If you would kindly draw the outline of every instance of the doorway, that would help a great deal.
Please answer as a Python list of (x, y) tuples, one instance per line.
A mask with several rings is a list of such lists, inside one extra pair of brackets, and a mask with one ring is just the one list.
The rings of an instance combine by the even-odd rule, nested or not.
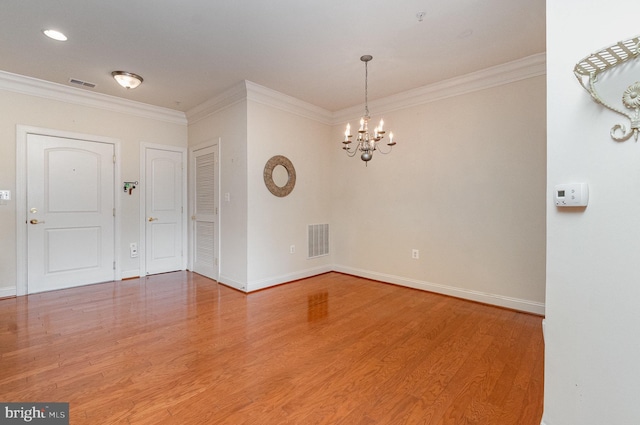
[(186, 220), (184, 207), (186, 203), (186, 150), (162, 145), (141, 144), (141, 174), (142, 178), (141, 191), (141, 235), (140, 240), (144, 242), (143, 254), (142, 275), (156, 274), (186, 269), (186, 257), (184, 251), (186, 244)]
[(47, 291), (113, 280), (118, 276), (116, 266), (118, 233), (116, 212), (118, 208), (115, 192), (115, 184), (118, 173), (116, 158), (118, 147), (117, 141), (112, 139), (30, 127), (18, 126), (17, 133), (16, 189), (18, 280), (17, 295)]
[(218, 281), (219, 271), (219, 212), (218, 208), (219, 202), (219, 171), (218, 167), (219, 145), (208, 142), (190, 149), (191, 225), (190, 229), (191, 239), (191, 271)]

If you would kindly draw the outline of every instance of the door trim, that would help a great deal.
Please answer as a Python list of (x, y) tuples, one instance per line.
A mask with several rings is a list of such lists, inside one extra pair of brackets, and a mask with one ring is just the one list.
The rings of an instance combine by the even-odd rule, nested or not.
[[(215, 247), (218, 260), (216, 266), (215, 264), (217, 280), (219, 280), (221, 267), (221, 251), (220, 222), (222, 214), (221, 193), (221, 182), (220, 178), (221, 174), (220, 166), (221, 164), (220, 157), (222, 138), (218, 137), (217, 139), (211, 139), (189, 148), (189, 164), (191, 169), (192, 160), (196, 151), (215, 146), (217, 163), (215, 168), (216, 176), (216, 193), (217, 197), (216, 202), (218, 209), (214, 231), (217, 236), (217, 246)], [(194, 213), (195, 209), (195, 187), (194, 183), (195, 177), (195, 170), (189, 169), (189, 210), (188, 217), (190, 218)], [(193, 270), (193, 263), (195, 251), (194, 245), (195, 241), (194, 226), (189, 218), (188, 236), (189, 238), (189, 260), (188, 264), (189, 270)]]
[(151, 143), (140, 142), (140, 190), (139, 194), (140, 200), (139, 209), (140, 213), (139, 220), (139, 226), (140, 230), (138, 251), (140, 260), (140, 277), (146, 276), (147, 269), (146, 260), (146, 179), (146, 149), (155, 149), (182, 153), (182, 204), (183, 208), (182, 213), (182, 258), (181, 269), (186, 271), (187, 265), (188, 253), (187, 226), (188, 204), (187, 199), (188, 195), (187, 188), (187, 149), (174, 146)]
[(118, 183), (121, 179), (120, 168), (120, 141), (115, 138), (30, 126), (17, 124), (16, 129), (16, 189), (15, 193), (16, 207), (16, 256), (17, 260), (16, 277), (16, 295), (19, 296), (28, 294), (27, 225), (26, 221), (27, 213), (27, 189), (26, 185), (27, 179), (27, 139), (29, 134), (33, 134), (77, 140), (112, 144), (116, 158), (114, 165), (114, 198), (115, 218), (114, 251), (115, 265), (114, 276), (115, 280), (121, 280), (120, 251), (121, 236), (120, 231), (120, 222), (121, 208), (118, 187)]

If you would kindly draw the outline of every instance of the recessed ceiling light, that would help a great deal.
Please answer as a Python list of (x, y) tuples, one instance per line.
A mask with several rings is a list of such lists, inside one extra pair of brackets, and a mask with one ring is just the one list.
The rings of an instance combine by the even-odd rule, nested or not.
[(46, 29), (42, 31), (46, 36), (54, 40), (59, 41), (67, 41), (67, 36), (61, 32), (54, 30), (50, 29)]

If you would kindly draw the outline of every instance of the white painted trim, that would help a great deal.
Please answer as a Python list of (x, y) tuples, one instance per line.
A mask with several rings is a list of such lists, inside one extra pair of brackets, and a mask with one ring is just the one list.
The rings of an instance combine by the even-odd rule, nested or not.
[(235, 85), (217, 96), (187, 111), (186, 115), (189, 125), (193, 124), (205, 118), (231, 106), (243, 101), (247, 99), (246, 85), (244, 81)]
[(246, 288), (247, 286), (246, 292), (251, 292), (263, 289), (285, 283), (306, 278), (333, 271), (331, 265), (328, 265), (299, 271), (269, 278), (250, 282), (247, 283)]
[(186, 113), (187, 118), (190, 125), (205, 118), (242, 101), (247, 100), (273, 107), (300, 116), (331, 125), (333, 121), (331, 112), (324, 109), (303, 101), (249, 81), (244, 80), (217, 96), (193, 108)]
[[(379, 115), (456, 96), (507, 84), (526, 79), (546, 75), (546, 54), (542, 53), (465, 75), (403, 92), (381, 99), (369, 102), (370, 109)], [(337, 125), (362, 116), (363, 105), (357, 105), (334, 113), (332, 124)]]
[(146, 276), (146, 184), (145, 180), (146, 176), (146, 149), (154, 149), (174, 152), (178, 152), (182, 154), (182, 193), (183, 197), (182, 202), (183, 207), (182, 222), (182, 243), (183, 251), (181, 267), (183, 271), (187, 269), (188, 253), (188, 235), (187, 228), (188, 201), (188, 155), (187, 148), (178, 147), (169, 145), (141, 142), (140, 145), (140, 191), (139, 210), (140, 241), (139, 245), (140, 271), (140, 277)]
[(115, 230), (114, 240), (115, 246), (115, 271), (115, 280), (118, 281), (122, 279), (121, 253), (121, 230), (122, 224), (121, 215), (122, 215), (120, 190), (121, 174), (121, 143), (116, 139), (114, 149), (115, 160), (114, 167), (114, 198), (115, 218), (114, 222)]
[(248, 293), (285, 283), (314, 276), (333, 271), (383, 282), (440, 294), (451, 296), (458, 298), (540, 315), (545, 315), (545, 304), (533, 301), (465, 289), (397, 276), (380, 273), (339, 265), (327, 265), (249, 282), (245, 284), (229, 278), (223, 275), (219, 276), (219, 282)]
[(220, 274), (218, 279), (218, 283), (220, 283), (238, 290), (240, 291), (247, 292), (246, 289), (246, 285), (243, 283), (239, 281), (234, 280), (234, 279), (224, 275), (225, 274)]
[(114, 207), (116, 211), (116, 216), (114, 222), (115, 229), (114, 242), (114, 258), (116, 262), (116, 268), (114, 272), (114, 280), (120, 280), (120, 243), (121, 237), (120, 226), (120, 219), (121, 211), (119, 197), (120, 168), (120, 141), (114, 138), (43, 128), (17, 124), (16, 129), (16, 253), (17, 260), (16, 265), (16, 295), (26, 295), (28, 290), (27, 285), (28, 276), (27, 233), (26, 217), (27, 213), (27, 189), (26, 185), (27, 179), (27, 151), (26, 147), (28, 134), (36, 134), (48, 136), (72, 139), (106, 143), (114, 145), (114, 152), (116, 156), (116, 161), (114, 165)]
[(4, 298), (17, 296), (16, 295), (16, 288), (14, 287), (2, 287), (4, 288), (0, 288), (0, 298)]
[[(514, 82), (546, 74), (546, 54), (541, 53), (458, 77), (410, 90), (370, 102), (370, 107), (380, 114), (407, 108)], [(329, 125), (337, 125), (361, 116), (363, 105), (358, 105), (338, 111), (332, 112), (252, 82), (245, 80), (216, 97), (186, 112), (189, 125), (245, 99), (266, 105)]]
[(188, 258), (188, 266), (189, 270), (193, 270), (193, 259), (195, 251), (195, 243), (194, 226), (189, 217), (194, 216), (195, 206), (195, 187), (194, 183), (195, 177), (195, 170), (191, 169), (194, 153), (199, 150), (211, 147), (216, 147), (216, 158), (217, 162), (215, 166), (216, 192), (217, 198), (215, 201), (215, 206), (218, 210), (215, 223), (214, 233), (218, 242), (215, 253), (218, 259), (216, 267), (216, 279), (220, 277), (221, 261), (220, 221), (222, 214), (221, 191), (221, 172), (220, 168), (221, 164), (220, 157), (222, 138), (218, 137), (198, 144), (189, 148), (189, 155), (188, 159), (189, 167), (189, 208), (188, 231), (189, 243)]
[(375, 272), (338, 265), (334, 265), (333, 270), (338, 272), (366, 278), (379, 281), (450, 296), (497, 306), (541, 315), (545, 315), (545, 305), (542, 303), (522, 299), (487, 293), (428, 282), (392, 275)]
[(245, 81), (248, 100), (258, 103), (273, 107), (280, 110), (307, 118), (329, 125), (333, 124), (333, 114), (324, 109), (303, 101), (249, 81)]
[(92, 92), (82, 89), (11, 73), (0, 70), (0, 90), (4, 90), (58, 101), (128, 114), (176, 124), (187, 125), (186, 113), (180, 111), (164, 108), (100, 93)]
[[(69, 103), (109, 110), (182, 125), (191, 124), (246, 99), (267, 105), (330, 125), (337, 125), (361, 115), (362, 104), (331, 113), (327, 110), (249, 81), (243, 81), (215, 97), (191, 109), (185, 113), (103, 94), (11, 73), (0, 71), (0, 89)], [(465, 75), (418, 88), (370, 102), (370, 106), (377, 114), (381, 114), (422, 104), (546, 74), (546, 54), (542, 53)]]

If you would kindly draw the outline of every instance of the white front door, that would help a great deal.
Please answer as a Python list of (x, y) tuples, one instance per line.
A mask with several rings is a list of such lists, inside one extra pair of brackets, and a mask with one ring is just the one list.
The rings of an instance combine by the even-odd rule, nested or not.
[(217, 253), (217, 218), (218, 214), (217, 201), (217, 146), (211, 146), (194, 151), (191, 161), (193, 196), (192, 222), (193, 248), (193, 271), (215, 280), (218, 280)]
[(145, 224), (145, 263), (146, 274), (153, 274), (183, 270), (183, 152), (152, 148), (145, 148), (145, 211), (146, 215)]
[(115, 243), (114, 192), (114, 148), (113, 144), (33, 134), (27, 134), (27, 292), (32, 293), (71, 287), (92, 283), (114, 280)]

